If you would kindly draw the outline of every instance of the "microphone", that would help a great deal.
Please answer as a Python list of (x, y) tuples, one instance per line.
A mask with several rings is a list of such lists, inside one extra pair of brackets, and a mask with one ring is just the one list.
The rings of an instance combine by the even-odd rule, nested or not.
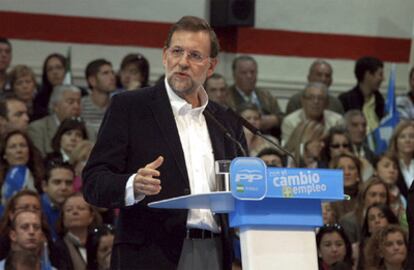
[(236, 144), (240, 151), (242, 152), (243, 156), (247, 156), (247, 154), (245, 150), (238, 140), (237, 140), (230, 134), (229, 130), (212, 115), (208, 110), (204, 110), (204, 112), (205, 116), (206, 116), (215, 123), (218, 128), (224, 133), (226, 137)]
[(295, 164), (298, 164), (295, 158), (291, 153), (280, 146), (265, 136), (263, 134), (259, 129), (255, 127), (244, 118), (242, 117), (229, 107), (226, 111), (234, 118), (237, 120), (246, 128), (251, 132), (267, 141), (277, 148), (279, 151), (288, 156), (293, 160)]

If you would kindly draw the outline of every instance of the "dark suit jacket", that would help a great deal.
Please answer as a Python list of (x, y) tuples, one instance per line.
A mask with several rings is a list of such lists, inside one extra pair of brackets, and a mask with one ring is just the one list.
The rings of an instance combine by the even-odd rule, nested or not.
[(407, 257), (407, 261), (405, 269), (409, 270), (410, 269), (414, 269), (414, 181), (408, 192), (408, 197), (406, 213), (409, 226), (409, 243)]
[[(357, 84), (353, 89), (350, 90), (339, 95), (338, 97), (342, 104), (345, 111), (346, 112), (352, 109), (357, 109), (362, 111), (362, 110), (364, 103), (364, 98), (361, 90)], [(382, 95), (379, 91), (375, 91), (374, 93), (375, 101), (375, 111), (379, 121), (380, 120), (384, 117), (385, 102), (384, 99)]]
[[(149, 262), (157, 269), (157, 262), (163, 258), (156, 258), (145, 252), (145, 247), (150, 244), (160, 247), (164, 256), (173, 263), (178, 263), (186, 230), (187, 210), (172, 210), (154, 209), (147, 207), (148, 203), (191, 193), (188, 178), (183, 152), (177, 128), (164, 83), (156, 86), (119, 94), (114, 96), (103, 120), (96, 144), (83, 173), (84, 185), (83, 183), (84, 196), (88, 202), (99, 207), (114, 208), (121, 208), (116, 233), (115, 244), (126, 243), (137, 245), (143, 247), (136, 255)], [(140, 168), (156, 159), (160, 155), (164, 155), (164, 162), (160, 168), (161, 192), (155, 196), (148, 196), (142, 201), (130, 207), (124, 207), (125, 188), (128, 178)], [(206, 117), (207, 124), (216, 160), (231, 159), (237, 156), (239, 151), (235, 145), (226, 139), (222, 131)], [(245, 144), (244, 135), (241, 126), (228, 115), (222, 107), (210, 101), (207, 108), (222, 124), (228, 128), (231, 134)]]

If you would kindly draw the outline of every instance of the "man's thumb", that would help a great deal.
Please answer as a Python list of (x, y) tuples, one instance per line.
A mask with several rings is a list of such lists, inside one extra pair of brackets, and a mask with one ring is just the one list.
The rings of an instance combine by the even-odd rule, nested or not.
[(147, 168), (153, 169), (157, 169), (159, 167), (163, 164), (164, 160), (163, 156), (159, 156), (157, 159), (150, 163), (145, 166)]

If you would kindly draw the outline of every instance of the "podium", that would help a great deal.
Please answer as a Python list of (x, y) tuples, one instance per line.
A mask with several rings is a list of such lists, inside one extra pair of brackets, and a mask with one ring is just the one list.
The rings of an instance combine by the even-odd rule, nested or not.
[(296, 168), (267, 168), (262, 160), (255, 158), (240, 157), (233, 160), (230, 167), (230, 192), (215, 192), (183, 196), (151, 203), (150, 207), (159, 208), (182, 209), (210, 209), (215, 213), (228, 213), (230, 226), (239, 228), (242, 260), (243, 269), (255, 270), (260, 269), (318, 269), (316, 240), (315, 239), (315, 228), (323, 225), (321, 202), (328, 201), (343, 200), (343, 174), (342, 170)]

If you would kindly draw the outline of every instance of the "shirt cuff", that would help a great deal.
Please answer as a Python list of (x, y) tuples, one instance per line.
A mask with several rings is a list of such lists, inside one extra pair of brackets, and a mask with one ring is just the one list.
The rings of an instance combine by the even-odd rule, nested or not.
[(141, 194), (136, 197), (134, 195), (134, 188), (133, 190), (134, 179), (136, 175), (137, 174), (134, 174), (130, 176), (127, 182), (125, 190), (125, 205), (127, 206), (131, 206), (141, 201), (145, 198), (145, 194)]

